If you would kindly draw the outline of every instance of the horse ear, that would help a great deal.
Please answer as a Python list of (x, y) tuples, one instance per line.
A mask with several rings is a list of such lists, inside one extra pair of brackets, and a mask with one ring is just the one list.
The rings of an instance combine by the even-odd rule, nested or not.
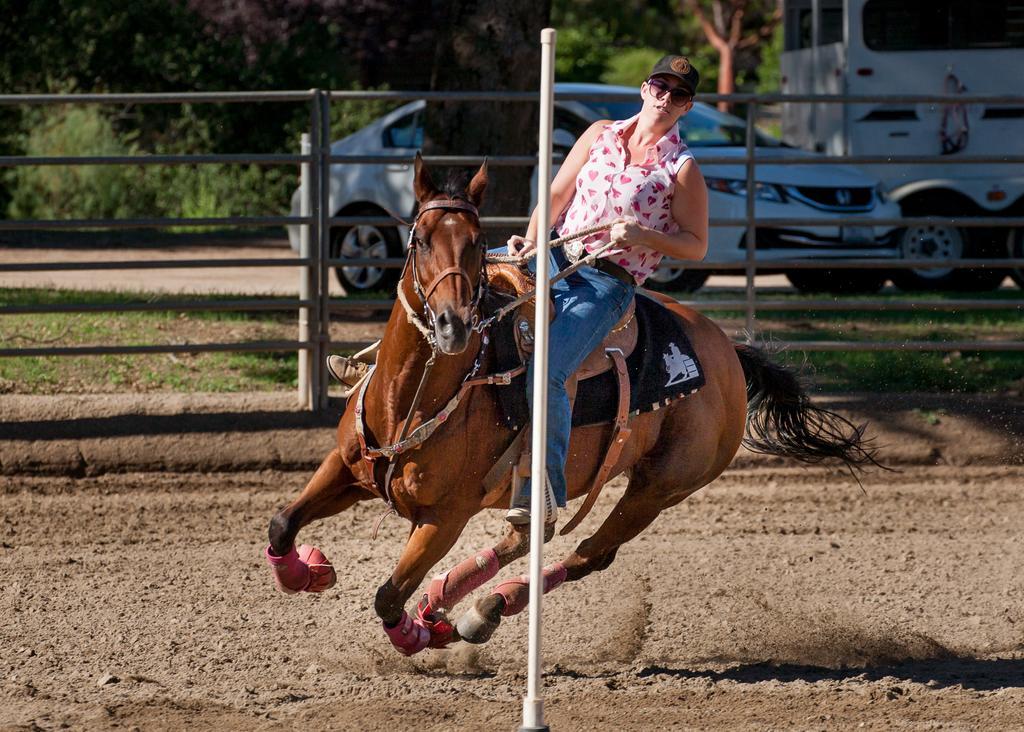
[(480, 168), (471, 180), (467, 190), (467, 194), (471, 202), (475, 206), (480, 207), (482, 203), (485, 189), (488, 183), (487, 158), (485, 157)]
[(418, 150), (415, 157), (414, 169), (415, 173), (414, 178), (414, 191), (417, 201), (422, 202), (429, 200), (437, 196), (438, 192), (432, 178), (423, 161), (421, 154)]

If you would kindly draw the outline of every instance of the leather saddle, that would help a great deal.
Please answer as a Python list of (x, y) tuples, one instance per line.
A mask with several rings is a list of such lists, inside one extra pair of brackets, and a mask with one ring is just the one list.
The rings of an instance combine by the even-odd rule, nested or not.
[[(589, 354), (575, 373), (573, 379), (578, 382), (612, 369), (614, 365), (613, 359), (608, 355), (608, 351), (618, 351), (624, 359), (634, 351), (638, 340), (638, 326), (635, 314), (635, 300), (630, 302), (626, 311), (605, 339)], [(532, 356), (534, 348), (535, 316), (535, 301), (531, 299), (522, 305), (509, 316), (513, 321), (513, 331), (520, 360), (524, 362)], [(534, 280), (530, 274), (513, 265), (497, 265), (489, 274), (491, 286), (508, 292), (516, 297), (534, 289)], [(553, 305), (549, 312), (549, 323), (554, 317)]]
[[(631, 389), (626, 359), (637, 346), (639, 330), (634, 299), (607, 337), (588, 356), (566, 384), (570, 399), (574, 401), (577, 383), (614, 369), (618, 388), (617, 406), (612, 434), (602, 462), (582, 506), (560, 532), (563, 536), (573, 530), (591, 510), (617, 461), (631, 433), (628, 423)], [(504, 491), (504, 487), (511, 478), (513, 499), (518, 492), (521, 479), (529, 476), (531, 459), (529, 433), (531, 428), (527, 427), (520, 431), (509, 447), (485, 477), (484, 486), (488, 496)], [(517, 297), (533, 290), (536, 284), (529, 273), (511, 264), (501, 264), (492, 267), (488, 272), (490, 287)], [(518, 307), (511, 315), (516, 346), (521, 362), (525, 362), (533, 354), (536, 305), (533, 298)], [(554, 316), (553, 305), (549, 311), (549, 322)]]

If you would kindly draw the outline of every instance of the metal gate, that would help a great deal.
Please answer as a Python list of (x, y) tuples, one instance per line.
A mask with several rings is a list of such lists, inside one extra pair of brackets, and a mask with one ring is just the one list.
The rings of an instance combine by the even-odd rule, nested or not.
[[(332, 100), (437, 100), (538, 102), (533, 92), (340, 92), (308, 91), (154, 94), (0, 95), (0, 105), (243, 103), (293, 102), (308, 105), (309, 123), (299, 154), (205, 154), (171, 155), (0, 157), (0, 167), (80, 165), (190, 165), (220, 163), (301, 166), (303, 198), (299, 216), (58, 220), (0, 220), (0, 231), (168, 228), (182, 226), (256, 227), (298, 225), (304, 234), (298, 258), (274, 258), (0, 263), (0, 272), (25, 272), (236, 267), (286, 267), (299, 269), (299, 296), (290, 300), (254, 298), (205, 301), (184, 299), (159, 303), (1, 306), (0, 314), (168, 311), (253, 311), (294, 310), (297, 314), (297, 339), (291, 340), (149, 345), (0, 348), (0, 357), (236, 351), (299, 352), (299, 400), (301, 407), (319, 411), (329, 405), (324, 355), (333, 350), (352, 350), (367, 344), (330, 342), (330, 318), (358, 309), (390, 307), (390, 301), (331, 300), (328, 284), (332, 267), (365, 264), (400, 267), (403, 260), (343, 260), (330, 257), (330, 228), (360, 224), (390, 225), (392, 219), (362, 216), (333, 216), (329, 208), (329, 173), (331, 164), (396, 163), (395, 157), (330, 154), (330, 105)], [(1024, 258), (936, 260), (887, 259), (759, 261), (756, 242), (758, 225), (797, 226), (821, 222), (808, 219), (755, 219), (754, 196), (747, 196), (744, 218), (710, 220), (711, 227), (742, 226), (746, 231), (746, 261), (730, 265), (686, 263), (692, 269), (733, 269), (746, 275), (744, 297), (730, 300), (683, 300), (698, 307), (743, 310), (748, 341), (760, 342), (757, 312), (793, 310), (852, 311), (1022, 309), (1024, 299), (918, 300), (911, 302), (836, 298), (796, 301), (759, 297), (754, 278), (759, 269), (876, 269), (945, 267), (1024, 268)], [(760, 160), (755, 149), (755, 123), (760, 105), (787, 103), (959, 103), (1024, 105), (1024, 96), (964, 95), (948, 98), (936, 95), (894, 96), (708, 94), (701, 99), (747, 105), (745, 158), (701, 156), (701, 164), (744, 162), (747, 191), (755, 190), (755, 171)], [(1021, 341), (808, 341), (773, 344), (807, 350), (1022, 351)], [(900, 164), (935, 163), (1024, 165), (1024, 156), (862, 156), (772, 159), (771, 164)], [(921, 217), (872, 220), (875, 225), (903, 226), (936, 224), (961, 227), (1024, 227), (1024, 217)], [(444, 165), (480, 165), (480, 158), (465, 156), (427, 157), (428, 162)], [(489, 156), (493, 165), (536, 165), (535, 156)], [(528, 217), (483, 217), (483, 226), (525, 226)], [(622, 99), (615, 95), (558, 95), (565, 100)], [(861, 219), (836, 217), (828, 222), (838, 226), (862, 223)]]

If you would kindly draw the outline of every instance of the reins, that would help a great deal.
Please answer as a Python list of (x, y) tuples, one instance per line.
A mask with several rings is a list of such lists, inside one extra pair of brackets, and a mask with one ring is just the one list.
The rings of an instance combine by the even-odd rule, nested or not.
[[(613, 242), (608, 242), (593, 252), (577, 259), (568, 267), (549, 279), (549, 285), (554, 284), (571, 275), (582, 267), (593, 263), (602, 254), (613, 246)], [(557, 238), (549, 242), (549, 248), (556, 248), (561, 247), (568, 243), (611, 228), (612, 223), (605, 223), (584, 228), (572, 234)], [(526, 292), (508, 303), (498, 310), (489, 320), (499, 320), (516, 308), (536, 296), (536, 288)], [(500, 263), (510, 262), (520, 264), (536, 256), (536, 249), (524, 258), (511, 255), (487, 255), (488, 261), (494, 261)]]

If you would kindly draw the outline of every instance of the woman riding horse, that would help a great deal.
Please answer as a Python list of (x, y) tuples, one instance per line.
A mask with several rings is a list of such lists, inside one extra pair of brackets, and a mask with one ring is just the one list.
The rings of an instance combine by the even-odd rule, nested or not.
[[(486, 162), (465, 188), (438, 189), (417, 155), (414, 188), (419, 207), (398, 292), (374, 368), (348, 402), (337, 429), (337, 442), (299, 496), (271, 519), (266, 557), (279, 589), (288, 593), (325, 591), (335, 583), (337, 573), (318, 548), (293, 543), (303, 526), (347, 509), (359, 501), (378, 498), (411, 523), (411, 532), (395, 569), (377, 591), (374, 607), (389, 641), (405, 656), (460, 640), (486, 642), (504, 617), (523, 610), (530, 590), (524, 577), (502, 582), (478, 600), (454, 627), (447, 615), (457, 603), (529, 550), (529, 528), (508, 522), (503, 539), (432, 579), (411, 617), (404, 608), (431, 569), (448, 553), (471, 518), (483, 509), (509, 506), (511, 485), (490, 480), (493, 469), (512, 444), (516, 433), (506, 425), (498, 396), (518, 371), (499, 372), (491, 336), (495, 313), (487, 293), (498, 286), (502, 273), (489, 266), (478, 213), (487, 184)], [(626, 490), (595, 531), (562, 561), (544, 568), (544, 592), (610, 566), (619, 548), (646, 528), (661, 513), (717, 478), (731, 462), (742, 441), (753, 450), (810, 462), (833, 458), (852, 468), (874, 463), (861, 430), (840, 416), (812, 405), (794, 376), (751, 346), (734, 344), (713, 322), (671, 299), (664, 304), (684, 330), (704, 370), (705, 386), (654, 411), (629, 415), (629, 434), (609, 472), (602, 462), (614, 427), (600, 423), (573, 429), (568, 443), (573, 460), (565, 466), (566, 499), (584, 495), (599, 476), (629, 475)], [(621, 151), (603, 150), (579, 166), (605, 161), (606, 168), (594, 168), (594, 194), (584, 190), (586, 206), (597, 215), (601, 203), (614, 209), (638, 182), (653, 189), (640, 203), (641, 223), (617, 223), (609, 240), (639, 256), (620, 258), (636, 275), (645, 276), (660, 253), (699, 255), (703, 245), (703, 214), (692, 223), (686, 206), (700, 206), (700, 176), (667, 126), (646, 121), (677, 118), (690, 103), (676, 104), (687, 70), (669, 60), (673, 74), (659, 74), (644, 84), (644, 111), (638, 119), (592, 131), (586, 150), (602, 135), (618, 135)], [(604, 271), (585, 272), (576, 286), (595, 282), (615, 300), (599, 306), (617, 312), (633, 288)], [(654, 225), (675, 216), (676, 203), (683, 207), (676, 228)], [(665, 194), (672, 181), (683, 183), (670, 202)], [(644, 203), (654, 206), (653, 222), (644, 216)]]
[[(624, 121), (596, 121), (575, 143), (551, 185), (551, 209), (559, 236), (611, 221), (612, 229), (581, 240), (588, 253), (604, 248), (591, 267), (584, 267), (551, 287), (555, 315), (549, 334), (546, 468), (550, 489), (546, 496), (546, 523), (556, 521), (556, 506), (566, 507), (565, 465), (570, 438), (572, 410), (565, 383), (615, 326), (631, 303), (636, 287), (655, 271), (664, 255), (683, 260), (701, 260), (706, 255), (708, 222), (707, 197), (705, 182), (678, 129), (679, 119), (691, 109), (700, 74), (684, 56), (668, 55), (659, 60), (639, 90), (643, 104), (640, 113)], [(539, 221), (534, 210), (525, 237), (513, 236), (508, 241), (509, 254), (528, 255), (534, 250)], [(528, 479), (505, 518), (512, 524), (530, 523), (530, 483)], [(554, 273), (566, 259), (553, 257)], [(533, 384), (532, 359), (526, 383)], [(534, 390), (528, 389), (532, 418)]]

